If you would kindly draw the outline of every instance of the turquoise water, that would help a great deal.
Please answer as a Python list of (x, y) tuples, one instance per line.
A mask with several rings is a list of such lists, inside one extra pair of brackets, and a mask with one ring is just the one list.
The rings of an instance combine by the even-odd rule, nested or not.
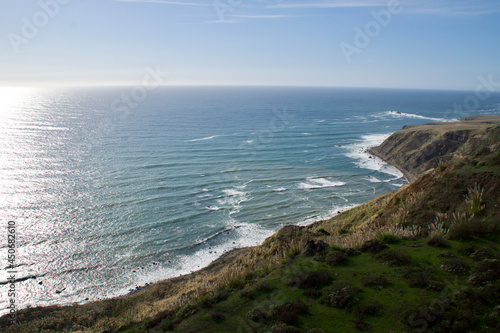
[[(367, 148), (381, 143), (388, 135), (408, 124), (420, 124), (433, 121), (449, 121), (476, 114), (499, 114), (500, 95), (494, 94), (470, 111), (454, 111), (453, 104), (461, 105), (470, 92), (321, 88), (184, 87), (165, 87), (150, 91), (131, 105), (118, 107), (116, 101), (132, 92), (130, 87), (113, 88), (29, 89), (1, 89), (0, 94), (0, 167), (2, 224), (16, 220), (18, 233), (16, 265), (18, 278), (36, 276), (17, 284), (18, 302), (23, 306), (73, 303), (120, 295), (139, 285), (190, 272), (204, 266), (232, 248), (257, 245), (283, 225), (308, 223), (325, 218), (402, 186), (407, 182), (399, 171), (366, 153)], [(1, 310), (7, 306), (6, 287), (1, 285)], [(7, 257), (6, 237), (1, 237), (2, 258)], [(1, 267), (0, 282), (7, 280), (6, 262)]]

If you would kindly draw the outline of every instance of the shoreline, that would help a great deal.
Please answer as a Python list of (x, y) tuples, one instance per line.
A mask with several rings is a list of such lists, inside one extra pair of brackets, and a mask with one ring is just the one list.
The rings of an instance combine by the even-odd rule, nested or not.
[[(475, 116), (454, 122), (435, 122), (410, 126), (406, 125), (400, 130), (392, 133), (381, 143), (375, 146), (370, 146), (365, 149), (365, 152), (379, 158), (384, 162), (392, 166), (401, 172), (408, 183), (407, 185), (411, 184), (419, 177), (397, 163), (384, 154), (376, 150), (393, 135), (409, 128), (433, 126), (454, 125), (464, 122), (472, 123), (489, 122), (500, 122), (500, 116)], [(236, 259), (240, 253), (253, 249), (262, 245), (265, 241), (264, 239), (263, 242), (255, 246), (233, 249), (226, 252), (206, 266), (188, 274), (157, 281), (146, 286), (136, 291), (135, 290), (120, 297), (125, 297), (145, 288), (149, 287), (157, 283), (168, 281), (174, 282), (181, 281), (211, 272), (223, 267)], [(304, 220), (300, 222), (283, 226), (275, 231), (270, 237), (278, 235), (283, 228), (292, 226), (300, 228), (308, 228), (316, 224), (323, 223), (340, 214), (337, 213), (328, 218), (322, 218), (306, 224)], [(360, 205), (356, 206), (340, 211), (341, 214)], [(400, 189), (396, 189), (387, 193), (392, 193)]]
[[(365, 223), (375, 216), (379, 224), (374, 224), (376, 229), (388, 219), (392, 220), (394, 211), (394, 200), (387, 200), (384, 195), (377, 197), (368, 208), (361, 212), (355, 209), (346, 209), (347, 213), (341, 215), (340, 220), (330, 218), (326, 219), (322, 216), (317, 220), (306, 224), (288, 224), (275, 231), (261, 243), (253, 246), (235, 248), (224, 252), (206, 266), (182, 275), (164, 279), (138, 287), (123, 294), (95, 301), (76, 302), (69, 305), (45, 306), (28, 309), (20, 309), (20, 324), (37, 325), (40, 316), (57, 318), (73, 315), (74, 311), (81, 313), (102, 313), (103, 309), (117, 310), (133, 304), (146, 311), (140, 315), (141, 321), (130, 321), (140, 326), (145, 319), (150, 318), (146, 325), (155, 322), (155, 318), (165, 313), (171, 313), (172, 309), (188, 305), (185, 309), (190, 310), (190, 302), (210, 293), (218, 288), (227, 284), (237, 284), (246, 279), (247, 271), (258, 269), (261, 262), (270, 256), (277, 262), (287, 257), (290, 251), (303, 253), (305, 237), (320, 237), (329, 244), (330, 235), (344, 235), (343, 231), (356, 230), (354, 223)], [(410, 185), (414, 182), (411, 172), (393, 162), (395, 158), (391, 158), (376, 152), (381, 145), (367, 148), (364, 151), (397, 169), (402, 173)], [(493, 152), (497, 150), (500, 144), (495, 138), (500, 134), (500, 129), (498, 125), (495, 131), (488, 133), (490, 140), (485, 142), (489, 143)], [(407, 147), (406, 142), (393, 139), (399, 135), (391, 135), (388, 144), (398, 148)], [(119, 327), (123, 316), (118, 316), (106, 310), (104, 318), (109, 318)], [(373, 214), (375, 208), (380, 210), (381, 205), (386, 205), (386, 211)], [(472, 154), (482, 147), (470, 146), (468, 151)], [(418, 136), (410, 135), (404, 138), (413, 143)], [(395, 189), (386, 193), (386, 195), (393, 195), (400, 189)], [(445, 133), (455, 134), (458, 130), (455, 128)], [(430, 136), (431, 143), (441, 143)], [(421, 132), (427, 130), (427, 124), (422, 127)], [(310, 239), (306, 245), (310, 247)], [(423, 170), (420, 175), (428, 171)], [(284, 252), (279, 252), (282, 247)], [(408, 195), (407, 191), (403, 190)]]
[(394, 161), (390, 162), (388, 157), (383, 154), (378, 152), (374, 149), (378, 147), (379, 146), (373, 147), (372, 147), (367, 150), (367, 152), (376, 157), (381, 159), (381, 160), (397, 169), (402, 173), (403, 173), (404, 177), (409, 184), (413, 183), (418, 177), (412, 174)]
[[(206, 265), (186, 273), (156, 280), (143, 281), (139, 284), (131, 285), (127, 288), (123, 288), (122, 293), (117, 293), (109, 297), (100, 298), (91, 300), (86, 300), (82, 299), (67, 303), (63, 302), (39, 306), (45, 308), (55, 306), (60, 306), (62, 307), (76, 305), (83, 305), (95, 302), (125, 298), (136, 294), (142, 291), (161, 283), (177, 283), (190, 280), (203, 275), (212, 273), (223, 268), (226, 265), (234, 261), (240, 253), (244, 253), (247, 250), (255, 248), (260, 246), (270, 237), (276, 236), (283, 227), (290, 226), (294, 226), (301, 228), (310, 227), (318, 223), (324, 222), (367, 202), (362, 202), (351, 206), (347, 205), (336, 208), (334, 214), (327, 214), (333, 211), (328, 211), (324, 214), (319, 214), (313, 218), (309, 218), (281, 226), (277, 229), (271, 232), (270, 235), (261, 240), (258, 244), (251, 246), (238, 247), (225, 251), (218, 257), (207, 263)], [(384, 159), (371, 152), (371, 150), (379, 146), (380, 142), (377, 146), (367, 145), (363, 150), (367, 156), (371, 154), (378, 157), (384, 162), (394, 167), (402, 172), (406, 180), (408, 179), (405, 173), (396, 166)], [(397, 191), (399, 189), (395, 189), (386, 193)], [(0, 318), (5, 315), (0, 314)], [(22, 307), (20, 310), (26, 309)]]

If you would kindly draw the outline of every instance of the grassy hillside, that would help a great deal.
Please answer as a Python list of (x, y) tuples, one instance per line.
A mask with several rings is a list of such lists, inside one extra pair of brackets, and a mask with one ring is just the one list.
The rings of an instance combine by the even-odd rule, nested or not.
[(477, 148), (460, 157), (442, 163), (399, 191), (385, 195), (328, 220), (305, 227), (286, 226), (260, 246), (232, 252), (205, 269), (190, 275), (157, 283), (125, 297), (72, 306), (29, 309), (18, 312), (18, 324), (10, 327), (2, 320), (0, 328), (3, 332), (77, 331), (88, 332), (320, 332), (499, 332), (500, 325), (500, 152)]

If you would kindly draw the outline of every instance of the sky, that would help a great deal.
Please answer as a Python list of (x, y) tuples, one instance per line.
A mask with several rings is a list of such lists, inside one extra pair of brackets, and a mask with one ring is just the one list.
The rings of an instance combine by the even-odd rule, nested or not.
[(262, 85), (364, 87), (463, 90), (475, 90), (479, 77), (491, 77), (492, 82), (500, 82), (500, 0), (194, 0), (0, 0), (0, 86), (135, 85), (147, 82), (165, 85)]

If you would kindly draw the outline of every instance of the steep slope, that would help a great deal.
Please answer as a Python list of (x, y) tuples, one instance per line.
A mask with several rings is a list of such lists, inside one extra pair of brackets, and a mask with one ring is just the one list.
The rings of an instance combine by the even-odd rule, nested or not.
[(423, 172), (436, 167), (441, 163), (449, 161), (455, 157), (471, 156), (485, 149), (496, 151), (500, 146), (500, 116), (478, 116), (451, 123), (433, 123), (416, 126), (407, 126), (392, 135), (381, 145), (370, 150), (371, 153), (387, 161), (401, 170), (409, 181), (413, 181)]

